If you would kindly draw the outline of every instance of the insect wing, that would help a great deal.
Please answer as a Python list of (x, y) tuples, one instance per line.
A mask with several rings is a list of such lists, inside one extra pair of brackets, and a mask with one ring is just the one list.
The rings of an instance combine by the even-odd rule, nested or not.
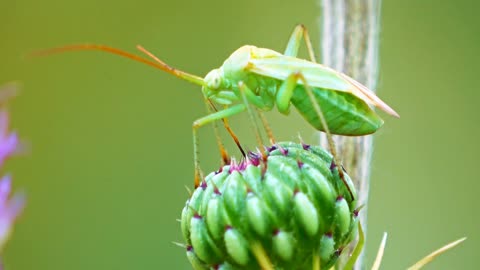
[(339, 76), (336, 71), (307, 61), (296, 58), (281, 55), (280, 57), (260, 58), (253, 58), (249, 60), (248, 70), (257, 74), (281, 80), (285, 80), (290, 75), (295, 72), (302, 72), (302, 73), (312, 87), (316, 87), (341, 91), (348, 92), (351, 85), (344, 79)]
[(342, 73), (323, 65), (292, 57), (282, 56), (263, 58), (255, 58), (253, 57), (249, 60), (248, 71), (261, 75), (281, 80), (285, 80), (290, 75), (294, 72), (302, 72), (311, 87), (315, 87), (350, 93), (369, 104), (371, 104), (392, 115), (398, 117), (398, 114), (389, 106), (379, 98), (370, 90), (352, 78)]
[(369, 89), (365, 86), (352, 78), (342, 73), (339, 73), (342, 77), (349, 81), (351, 84), (355, 86), (358, 94), (354, 94), (358, 96), (359, 92), (365, 96), (365, 100), (370, 103), (374, 105), (392, 116), (399, 117), (399, 114), (388, 105), (384, 102)]

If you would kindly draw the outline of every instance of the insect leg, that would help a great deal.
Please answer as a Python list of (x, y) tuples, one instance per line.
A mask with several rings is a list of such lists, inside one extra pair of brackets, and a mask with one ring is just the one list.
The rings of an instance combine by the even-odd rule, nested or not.
[(355, 199), (351, 190), (344, 177), (344, 173), (341, 167), (337, 156), (335, 144), (334, 142), (324, 115), (317, 100), (316, 100), (312, 90), (303, 74), (300, 72), (295, 72), (288, 76), (282, 84), (277, 92), (276, 98), (277, 106), (278, 110), (282, 113), (287, 114), (290, 102), (293, 92), (297, 86), (299, 81), (301, 81), (308, 96), (313, 106), (314, 111), (318, 116), (321, 122), (322, 126), (325, 131), (331, 154), (332, 154), (334, 165), (339, 166), (338, 169), (339, 175), (342, 180), (349, 191), (352, 199)]
[(200, 184), (201, 176), (201, 172), (199, 160), (198, 138), (197, 129), (209, 123), (229, 117), (244, 111), (246, 109), (244, 104), (238, 104), (228, 108), (208, 115), (197, 120), (193, 122), (192, 126), (193, 132), (194, 156), (195, 175), (194, 176), (194, 188), (198, 187)]
[(325, 131), (330, 150), (333, 159), (334, 165), (338, 167), (338, 172), (340, 177), (344, 183), (351, 196), (352, 200), (356, 199), (345, 178), (343, 168), (339, 159), (338, 158), (335, 144), (324, 115), (321, 109), (319, 104), (315, 98), (312, 89), (309, 85), (306, 79), (302, 73), (297, 73), (299, 78), (303, 83), (305, 89), (313, 106), (315, 111), (319, 117), (321, 121), (323, 127)]
[[(215, 120), (213, 123), (214, 128), (214, 132), (219, 149), (222, 159), (221, 164), (224, 165), (228, 164), (230, 161), (230, 159), (221, 139), (218, 128), (218, 124)], [(217, 111), (217, 110), (211, 100), (207, 99), (206, 98), (205, 102), (208, 113), (209, 114), (211, 114)]]
[(275, 141), (272, 130), (263, 112), (261, 111), (257, 108), (256, 110), (262, 122), (264, 128), (266, 132), (268, 137), (269, 137), (270, 142), (272, 145), (275, 144)]
[[(240, 98), (242, 98), (244, 104), (248, 109), (250, 108), (250, 104), (254, 106), (257, 110), (261, 117), (260, 117), (271, 142), (274, 142), (273, 136), (270, 128), (265, 118), (260, 111), (268, 111), (272, 109), (273, 103), (269, 105), (269, 102), (265, 102), (262, 98), (253, 92), (247, 85), (241, 82), (237, 85), (240, 91)], [(251, 121), (255, 124), (255, 128), (257, 135), (257, 140), (260, 136), (260, 134), (256, 119), (250, 109), (248, 110)], [(261, 143), (261, 138), (258, 142)]]
[[(256, 139), (259, 146), (263, 144), (262, 141), (263, 141), (261, 137), (260, 130), (257, 123), (256, 119), (254, 116), (247, 98), (246, 93), (250, 92), (254, 93), (248, 88), (247, 84), (246, 86), (241, 80), (238, 84), (238, 88), (239, 88), (242, 99), (242, 101), (245, 106), (249, 116), (251, 122), (255, 131)], [(263, 151), (263, 148), (261, 148), (261, 151)]]
[(234, 141), (244, 157), (246, 156), (246, 154), (242, 147), (238, 138), (230, 127), (230, 126), (228, 123), (228, 119), (226, 118), (222, 118), (222, 122), (223, 122), (225, 128)]
[[(246, 156), (245, 152), (242, 147), (238, 138), (231, 128), (230, 127), (228, 123), (228, 119), (226, 118), (222, 118), (222, 120), (224, 127), (232, 138), (241, 152), (243, 156)], [(217, 142), (219, 145), (223, 161), (224, 164), (228, 164), (230, 162), (230, 158), (229, 158), (222, 142), (220, 136), (218, 132), (216, 121), (213, 121), (215, 129)], [(207, 110), (209, 111), (209, 114), (211, 114), (218, 111), (213, 103), (210, 99), (207, 99), (207, 103), (208, 102), (210, 106), (207, 106)], [(229, 107), (225, 106), (224, 108), (225, 110)]]
[(287, 47), (283, 55), (296, 57), (298, 54), (299, 49), (302, 37), (303, 37), (309, 54), (310, 59), (312, 62), (316, 62), (316, 60), (313, 48), (308, 32), (306, 28), (303, 24), (298, 24), (295, 28), (287, 44)]

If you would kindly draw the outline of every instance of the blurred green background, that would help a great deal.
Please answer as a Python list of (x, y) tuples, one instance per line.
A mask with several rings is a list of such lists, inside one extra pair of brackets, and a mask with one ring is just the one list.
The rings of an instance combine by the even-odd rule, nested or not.
[[(30, 51), (68, 44), (92, 42), (113, 45), (133, 52), (135, 44), (141, 44), (175, 67), (203, 76), (210, 70), (220, 65), (229, 54), (242, 45), (252, 44), (282, 51), (295, 24), (304, 23), (309, 28), (318, 51), (319, 37), (319, 1), (148, 1), (54, 1), (2, 0), (0, 4), (0, 83), (19, 79), (24, 85), (21, 95), (11, 103), (13, 127), (31, 144), (30, 154), (9, 161), (5, 170), (13, 173), (15, 187), (27, 191), (28, 205), (4, 254), (7, 269), (190, 269), (184, 251), (170, 242), (182, 240), (177, 219), (187, 197), (184, 185), (191, 186), (193, 171), (191, 123), (206, 113), (198, 87), (138, 63), (97, 52), (79, 52), (34, 59), (21, 58)], [(385, 116), (386, 124), (376, 135), (376, 149), (372, 166), (372, 187), (369, 207), (368, 258), (370, 265), (384, 231), (390, 233), (382, 269), (403, 269), (443, 244), (466, 235), (468, 241), (439, 258), (428, 269), (477, 269), (474, 258), (478, 250), (480, 221), (476, 206), (480, 183), (477, 176), (479, 144), (479, 87), (480, 1), (384, 1), (382, 6), (381, 63), (378, 94), (401, 114), (401, 120)], [(315, 142), (317, 137), (312, 129), (295, 114), (287, 118), (274, 112), (267, 114), (279, 139), (296, 140), (299, 131), (307, 142)], [(211, 127), (201, 129), (201, 162), (205, 171), (215, 170), (220, 163)], [(233, 126), (243, 143), (251, 148), (255, 146), (246, 115), (233, 117)], [(239, 155), (228, 136), (224, 136), (231, 154)]]

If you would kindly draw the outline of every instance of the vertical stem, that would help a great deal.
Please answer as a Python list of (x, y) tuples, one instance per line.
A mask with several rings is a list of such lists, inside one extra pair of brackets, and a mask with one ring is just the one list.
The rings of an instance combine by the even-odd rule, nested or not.
[[(377, 79), (378, 67), (378, 43), (380, 8), (380, 0), (320, 0), (322, 8), (322, 28), (321, 39), (322, 63), (335, 69), (343, 72), (359, 81), (371, 89), (375, 88)], [(360, 212), (360, 221), (366, 232), (367, 226), (367, 205), (369, 189), (370, 164), (373, 147), (373, 136), (351, 137), (334, 136), (340, 158), (344, 166), (353, 180), (358, 191), (359, 200), (358, 205), (366, 205)], [(356, 263), (354, 269), (364, 269), (364, 251)], [(321, 135), (322, 146), (326, 146), (325, 135)], [(350, 246), (344, 252), (350, 254), (354, 247)], [(342, 266), (347, 260), (339, 262)]]

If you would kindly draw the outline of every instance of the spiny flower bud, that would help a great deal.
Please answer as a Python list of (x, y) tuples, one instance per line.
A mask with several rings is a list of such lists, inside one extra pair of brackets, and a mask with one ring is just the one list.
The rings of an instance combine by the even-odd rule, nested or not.
[(254, 246), (259, 244), (275, 269), (312, 269), (314, 261), (320, 259), (321, 269), (328, 269), (334, 264), (345, 246), (354, 238), (358, 222), (355, 210), (356, 204), (354, 187), (348, 175), (344, 173), (345, 182), (339, 177), (338, 167), (333, 163), (331, 155), (321, 148), (289, 142), (275, 144), (267, 149), (265, 158), (261, 153), (250, 152), (246, 160), (238, 163), (233, 161), (216, 172), (209, 174), (188, 200), (182, 212), (181, 223), (182, 232), (187, 244), (187, 256), (194, 269), (262, 269), (256, 258), (261, 257)]

